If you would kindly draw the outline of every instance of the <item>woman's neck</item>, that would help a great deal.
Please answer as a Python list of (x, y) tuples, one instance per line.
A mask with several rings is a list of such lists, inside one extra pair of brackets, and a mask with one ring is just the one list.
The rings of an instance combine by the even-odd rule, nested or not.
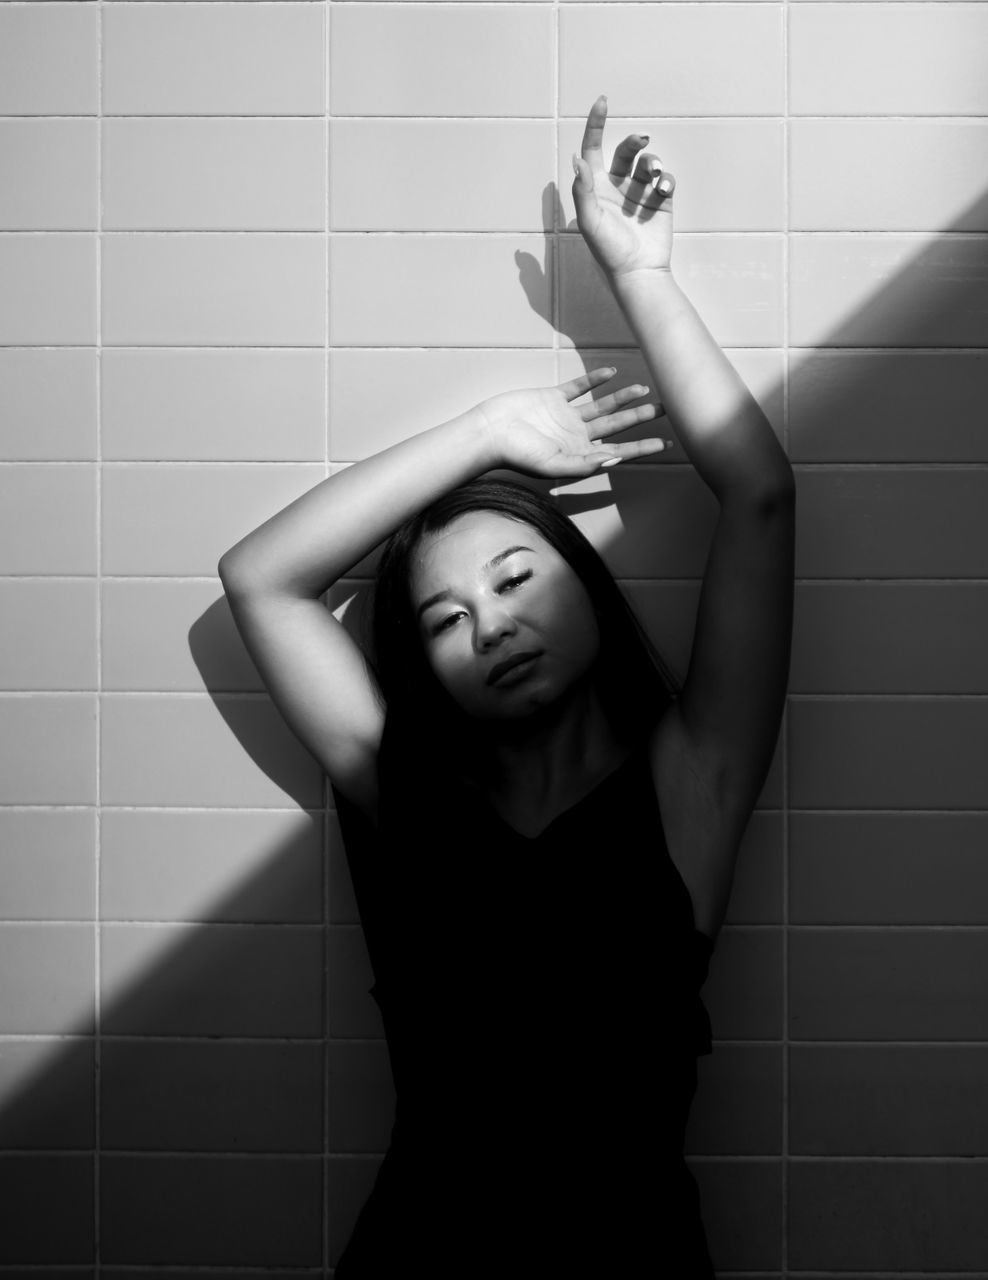
[(519, 804), (535, 810), (563, 803), (572, 794), (582, 794), (587, 786), (615, 766), (627, 750), (612, 728), (595, 686), (588, 681), (578, 685), (566, 699), (525, 720), (499, 723), (489, 741), (489, 772), (483, 787), (494, 800), (512, 806)]

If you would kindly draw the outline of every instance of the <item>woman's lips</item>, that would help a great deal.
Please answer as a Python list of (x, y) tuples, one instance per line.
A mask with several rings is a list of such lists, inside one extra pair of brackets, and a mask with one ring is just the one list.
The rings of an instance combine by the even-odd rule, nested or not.
[(491, 669), (486, 681), (489, 686), (510, 684), (520, 680), (529, 674), (533, 663), (541, 656), (538, 652), (526, 652), (514, 655), (497, 664)]

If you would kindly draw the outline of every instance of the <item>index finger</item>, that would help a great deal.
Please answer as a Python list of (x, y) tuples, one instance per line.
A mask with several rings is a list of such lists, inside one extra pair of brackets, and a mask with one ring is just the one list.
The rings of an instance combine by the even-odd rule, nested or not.
[(593, 388), (613, 378), (617, 372), (616, 367), (602, 367), (588, 372), (576, 378), (559, 385), (559, 390), (568, 401), (574, 400)]
[(603, 170), (602, 140), (607, 114), (607, 100), (605, 95), (600, 95), (593, 104), (588, 115), (581, 147), (581, 155), (594, 170)]

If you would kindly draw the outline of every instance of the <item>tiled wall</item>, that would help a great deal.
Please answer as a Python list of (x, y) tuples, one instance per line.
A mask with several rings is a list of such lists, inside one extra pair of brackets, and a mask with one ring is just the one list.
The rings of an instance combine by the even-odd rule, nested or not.
[[(505, 387), (555, 381), (604, 358), (641, 377), (627, 331), (569, 226), (570, 155), (594, 95), (610, 94), (609, 144), (641, 125), (677, 178), (678, 273), (783, 436), (799, 474), (798, 590), (792, 696), (776, 762), (748, 836), (707, 994), (718, 1046), (705, 1062), (690, 1140), (719, 1272), (751, 1277), (988, 1274), (988, 469), (988, 5), (962, 2), (538, 3), (0, 3), (0, 1073), (0, 1276), (318, 1275), (330, 1271), (387, 1139), (390, 1082), (348, 877), (320, 772), (271, 709), (235, 634), (214, 570), (220, 552), (326, 473)], [(566, 508), (596, 538), (676, 667), (684, 667), (712, 505), (676, 453), (659, 464), (628, 466), (567, 491)]]

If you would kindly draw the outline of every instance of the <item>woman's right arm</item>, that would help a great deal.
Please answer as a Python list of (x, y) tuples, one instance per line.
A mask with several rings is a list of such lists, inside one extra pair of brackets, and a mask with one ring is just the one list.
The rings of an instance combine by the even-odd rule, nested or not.
[(321, 601), (322, 594), (403, 522), (441, 494), (495, 466), (489, 438), (474, 410), (346, 469), (312, 488), (224, 553), (217, 568), (238, 629), (270, 695), (297, 736), (324, 767), (335, 787), (372, 817), (376, 808), (377, 755), (385, 713), (375, 680), (359, 647)]
[(601, 446), (590, 441), (589, 422), (597, 439), (654, 416), (651, 405), (615, 412), (624, 402), (641, 396), (643, 388), (628, 388), (593, 404), (573, 408), (569, 402), (614, 375), (611, 369), (595, 371), (560, 387), (509, 392), (492, 398), (462, 415), (353, 465), (311, 489), (238, 542), (221, 557), (218, 569), (237, 627), (271, 697), (294, 732), (325, 769), (333, 785), (372, 818), (376, 814), (378, 752), (384, 720), (383, 700), (362, 651), (320, 600), (323, 594), (395, 529), (447, 491), (494, 468), (507, 466), (529, 474), (554, 477), (588, 475), (613, 458), (633, 456), (662, 447), (661, 441)]

